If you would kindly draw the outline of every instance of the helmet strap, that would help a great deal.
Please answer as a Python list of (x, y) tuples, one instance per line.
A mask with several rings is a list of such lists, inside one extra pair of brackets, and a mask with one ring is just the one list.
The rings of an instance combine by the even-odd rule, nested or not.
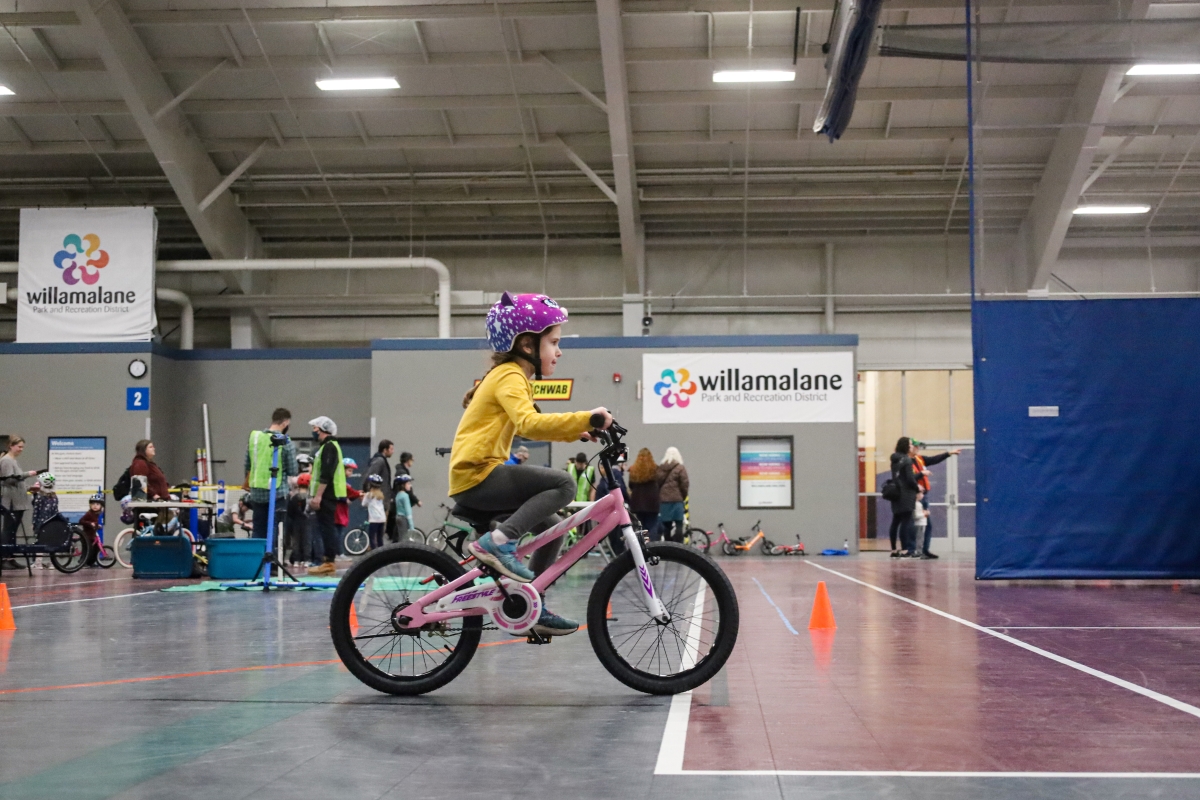
[(535, 373), (535, 380), (542, 380), (542, 368), (540, 355), (541, 333), (533, 334), (533, 356), (528, 355), (519, 349), (514, 349), (512, 352), (514, 356), (528, 362), (533, 366)]

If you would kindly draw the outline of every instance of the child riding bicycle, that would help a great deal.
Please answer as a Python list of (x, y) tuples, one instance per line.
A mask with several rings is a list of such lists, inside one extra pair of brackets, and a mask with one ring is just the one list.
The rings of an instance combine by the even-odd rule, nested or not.
[[(544, 529), (560, 521), (555, 512), (573, 499), (576, 488), (567, 473), (533, 465), (506, 465), (515, 434), (532, 440), (569, 442), (591, 437), (591, 415), (600, 414), (607, 428), (612, 416), (603, 408), (570, 413), (542, 414), (534, 404), (531, 379), (552, 376), (560, 356), (561, 325), (568, 321), (568, 313), (547, 295), (504, 293), (487, 315), (487, 337), (493, 351), (492, 366), (478, 385), (466, 393), (463, 401), (464, 411), (452, 446), (449, 479), (451, 497), (462, 506), (497, 514), (517, 509), (493, 531), (468, 545), (469, 555), (499, 573), (521, 583), (528, 583), (557, 560), (561, 537), (535, 551), (528, 568), (516, 557), (517, 542), (525, 532)], [(533, 630), (541, 636), (566, 635), (577, 631), (579, 623), (560, 617), (544, 607)]]

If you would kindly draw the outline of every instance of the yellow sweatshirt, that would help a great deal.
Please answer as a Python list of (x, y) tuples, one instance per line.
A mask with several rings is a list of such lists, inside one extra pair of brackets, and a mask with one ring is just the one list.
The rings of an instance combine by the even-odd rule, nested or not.
[(453, 442), (449, 475), (449, 494), (453, 496), (478, 485), (499, 465), (508, 459), (514, 434), (533, 440), (571, 442), (589, 430), (590, 411), (583, 411), (570, 413), (540, 414), (534, 406), (532, 385), (521, 367), (512, 361), (494, 368), (483, 379), (461, 419)]

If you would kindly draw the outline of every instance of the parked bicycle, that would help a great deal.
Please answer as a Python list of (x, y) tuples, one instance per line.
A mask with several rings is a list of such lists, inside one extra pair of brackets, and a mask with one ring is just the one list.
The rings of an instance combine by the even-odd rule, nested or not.
[(163, 512), (139, 512), (135, 516), (133, 525), (124, 529), (113, 539), (112, 550), (117, 562), (123, 567), (132, 569), (132, 545), (135, 537), (152, 536), (168, 536), (179, 535), (185, 537), (190, 543), (194, 553), (196, 549), (196, 536), (179, 522), (177, 517), (167, 520)]
[(773, 545), (768, 554), (775, 556), (806, 556), (804, 545), (801, 539), (801, 535), (796, 535), (797, 545)]
[[(515, 583), (483, 566), (467, 570), (446, 552), (413, 543), (383, 548), (362, 559), (345, 574), (333, 596), (330, 612), (331, 635), (338, 655), (349, 671), (374, 690), (397, 695), (417, 695), (445, 686), (465, 669), (480, 643), (486, 617), (494, 628), (541, 645), (549, 642), (533, 630), (541, 612), (543, 592), (618, 526), (628, 550), (605, 567), (592, 589), (587, 607), (587, 627), (592, 648), (605, 668), (618, 680), (636, 690), (654, 694), (675, 694), (693, 689), (712, 678), (727, 661), (738, 636), (739, 612), (737, 599), (728, 578), (714, 562), (677, 543), (643, 541), (633, 528), (619, 488), (517, 548), (521, 557), (586, 522), (596, 523), (585, 536), (531, 583)], [(599, 458), (608, 470), (627, 449), (622, 440), (628, 432), (613, 420), (609, 428), (592, 432), (605, 445)], [(480, 534), (489, 531), (497, 514), (459, 506), (451, 510)], [(598, 414), (590, 421), (597, 429), (604, 421)]]
[[(68, 522), (64, 516), (60, 514), (42, 524), (35, 532), (35, 537), (32, 542), (5, 544), (0, 544), (0, 563), (7, 559), (24, 558), (27, 572), (32, 576), (32, 563), (37, 556), (48, 556), (52, 565), (61, 573), (70, 574), (78, 571), (88, 562), (89, 546), (81, 528)], [(11, 526), (13, 531), (18, 529), (16, 516), (13, 511), (0, 504), (0, 525)]]
[[(471, 526), (450, 518), (454, 515), (454, 509), (444, 503), (439, 503), (440, 507), (446, 511), (443, 521), (427, 535), (423, 537), (423, 543), (437, 550), (445, 551), (449, 550), (456, 554), (460, 559), (464, 557), (464, 549), (467, 542), (475, 531)], [(413, 543), (422, 543), (414, 538), (406, 541)]]
[(690, 542), (692, 547), (701, 552), (707, 552), (713, 547), (720, 546), (722, 553), (728, 556), (734, 556), (748, 551), (758, 542), (763, 553), (769, 555), (773, 554), (775, 546), (765, 535), (761, 528), (761, 519), (752, 526), (750, 536), (733, 539), (729, 536), (722, 521), (718, 523), (718, 529), (716, 534), (697, 528), (688, 529), (686, 540)]

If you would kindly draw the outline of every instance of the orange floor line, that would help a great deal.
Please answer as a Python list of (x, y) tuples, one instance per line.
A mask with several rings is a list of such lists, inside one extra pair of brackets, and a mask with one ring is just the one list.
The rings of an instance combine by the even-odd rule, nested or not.
[[(288, 668), (323, 666), (341, 663), (340, 659), (325, 660), (267, 665), (260, 665), (216, 670), (141, 677), (73, 684), (22, 688), (18, 689), (0, 690), (0, 695), (99, 687), (217, 675)], [(480, 644), (479, 648), (510, 644), (525, 643), (524, 639), (515, 638), (510, 640), (505, 640)]]

